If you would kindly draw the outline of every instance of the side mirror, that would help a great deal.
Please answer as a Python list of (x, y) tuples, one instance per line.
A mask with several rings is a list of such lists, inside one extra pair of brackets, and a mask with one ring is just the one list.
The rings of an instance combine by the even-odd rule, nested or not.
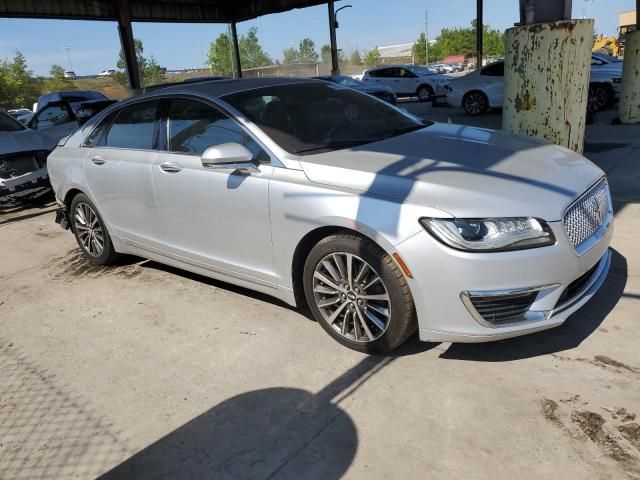
[(253, 154), (245, 147), (237, 143), (225, 143), (216, 146), (210, 147), (203, 153), (201, 158), (202, 164), (205, 168), (216, 169), (226, 169), (237, 170), (246, 173), (255, 173), (259, 171), (256, 164), (252, 162)]

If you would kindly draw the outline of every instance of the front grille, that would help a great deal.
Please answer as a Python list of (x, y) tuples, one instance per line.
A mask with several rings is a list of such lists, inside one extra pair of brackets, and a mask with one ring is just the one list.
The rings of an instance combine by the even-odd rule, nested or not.
[(570, 241), (577, 251), (591, 237), (592, 237), (607, 220), (612, 212), (608, 184), (604, 178), (586, 192), (566, 210), (564, 217), (564, 225)]
[(527, 292), (505, 294), (503, 295), (490, 295), (484, 296), (474, 295), (470, 295), (469, 299), (476, 311), (485, 321), (497, 326), (524, 320), (526, 315), (537, 296), (538, 291), (525, 291)]
[(581, 292), (591, 279), (598, 267), (600, 263), (596, 263), (592, 268), (572, 282), (568, 286), (563, 292), (557, 301), (556, 305), (561, 305), (580, 294)]

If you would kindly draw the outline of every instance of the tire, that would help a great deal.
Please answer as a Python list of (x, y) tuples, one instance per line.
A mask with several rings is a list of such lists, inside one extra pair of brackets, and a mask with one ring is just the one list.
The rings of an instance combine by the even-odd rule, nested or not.
[(479, 91), (472, 91), (465, 94), (462, 101), (462, 106), (465, 111), (468, 115), (475, 116), (481, 115), (485, 113), (489, 110), (489, 102), (487, 96), (483, 92)]
[(610, 88), (605, 84), (590, 84), (589, 88), (588, 103), (588, 110), (595, 112), (602, 111), (613, 103), (613, 94)]
[(416, 94), (420, 102), (425, 102), (429, 101), (433, 98), (434, 92), (432, 87), (428, 85), (422, 85), (417, 89)]
[[(119, 255), (115, 252), (113, 245), (104, 222), (100, 216), (93, 202), (84, 193), (79, 193), (72, 200), (69, 212), (71, 227), (80, 248), (85, 258), (91, 263), (97, 265), (106, 265), (114, 263), (117, 259)], [(97, 247), (101, 244), (101, 248)]]
[[(324, 238), (311, 250), (305, 262), (303, 276), (303, 285), (307, 303), (314, 317), (326, 332), (341, 344), (351, 349), (368, 354), (379, 354), (388, 352), (398, 347), (417, 330), (417, 320), (414, 303), (409, 287), (401, 269), (391, 257), (372, 241), (353, 234), (339, 233)], [(346, 270), (351, 262), (352, 281), (350, 286)], [(366, 269), (361, 270), (366, 263)]]

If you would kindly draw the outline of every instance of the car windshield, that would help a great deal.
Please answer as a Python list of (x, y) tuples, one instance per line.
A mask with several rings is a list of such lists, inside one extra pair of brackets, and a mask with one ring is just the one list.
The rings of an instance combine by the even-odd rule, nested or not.
[(24, 130), (26, 128), (16, 120), (10, 116), (0, 111), (0, 131), (8, 132), (12, 132)]
[(415, 67), (412, 69), (416, 74), (421, 75), (434, 75), (438, 73), (433, 69), (429, 67)]
[(352, 78), (345, 76), (334, 76), (333, 79), (335, 83), (349, 87), (358, 87), (363, 85), (363, 82), (361, 82)]
[(599, 53), (592, 55), (596, 58), (606, 63), (622, 63), (622, 60), (619, 59), (615, 57), (608, 55)]
[(421, 120), (372, 97), (336, 84), (315, 82), (270, 86), (228, 95), (222, 98), (242, 113), (267, 134), (285, 151), (300, 155), (311, 154), (358, 146), (416, 130), (429, 125)]

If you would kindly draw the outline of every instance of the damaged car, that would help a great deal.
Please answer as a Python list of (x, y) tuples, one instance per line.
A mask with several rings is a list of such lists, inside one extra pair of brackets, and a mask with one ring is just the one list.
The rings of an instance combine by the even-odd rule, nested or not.
[(46, 194), (50, 190), (46, 165), (47, 154), (55, 147), (50, 138), (25, 126), (6, 113), (0, 111), (0, 200), (4, 203), (9, 199), (16, 200), (26, 197), (31, 198)]

